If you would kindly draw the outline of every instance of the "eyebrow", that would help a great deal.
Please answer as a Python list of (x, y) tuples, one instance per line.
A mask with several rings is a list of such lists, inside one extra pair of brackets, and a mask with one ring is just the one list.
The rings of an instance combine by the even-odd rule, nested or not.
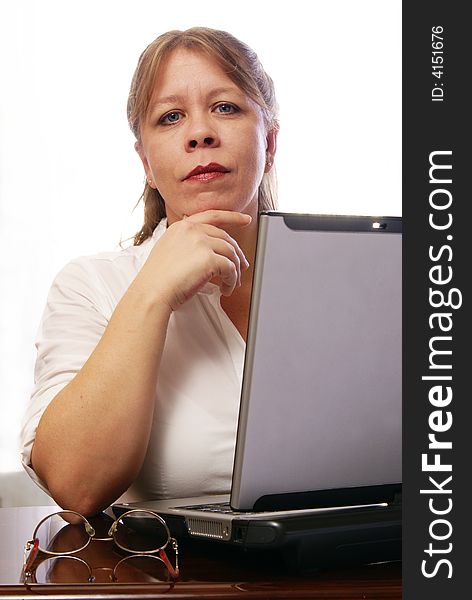
[[(170, 104), (178, 104), (184, 101), (183, 96), (179, 95), (172, 94), (164, 97), (157, 98), (155, 102), (153, 102), (150, 108), (153, 110), (160, 106)], [(234, 87), (221, 87), (212, 89), (207, 95), (207, 99), (221, 94), (232, 93), (236, 92), (240, 95), (244, 93), (235, 85)]]

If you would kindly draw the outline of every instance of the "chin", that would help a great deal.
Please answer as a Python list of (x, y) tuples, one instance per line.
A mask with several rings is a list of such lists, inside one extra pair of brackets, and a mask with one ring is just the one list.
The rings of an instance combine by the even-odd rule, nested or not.
[(208, 210), (221, 210), (239, 212), (252, 214), (254, 211), (254, 206), (257, 213), (257, 208), (258, 204), (256, 195), (254, 199), (251, 200), (241, 201), (240, 197), (236, 200), (226, 199), (221, 197), (217, 198), (206, 198), (198, 199), (189, 209), (187, 215), (199, 213)]
[(221, 210), (246, 213), (254, 216), (258, 211), (257, 192), (251, 200), (241, 201), (241, 195), (236, 199), (224, 197), (224, 193), (207, 193), (194, 197), (186, 197), (182, 203), (178, 206), (167, 205), (167, 213), (169, 222), (174, 222), (181, 219), (185, 216), (190, 216), (204, 212), (208, 210)]

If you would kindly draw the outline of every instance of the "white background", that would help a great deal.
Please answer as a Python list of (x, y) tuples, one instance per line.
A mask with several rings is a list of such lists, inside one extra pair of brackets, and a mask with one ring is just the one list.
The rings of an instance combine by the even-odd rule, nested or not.
[(134, 139), (127, 126), (125, 110), (129, 85), (139, 55), (146, 45), (165, 30), (201, 25), (228, 30), (254, 48), (275, 82), (280, 108), (279, 148), (276, 159), (282, 211), (391, 215), (401, 215), (401, 0), (268, 1), (242, 0), (227, 3), (203, 0), (126, 0), (105, 1), (95, 0), (0, 0), (0, 403), (0, 473), (20, 469), (17, 446), (19, 423), (32, 386), (35, 334), (50, 283), (58, 270), (72, 257), (112, 249), (140, 228), (142, 210), (131, 212), (143, 189), (142, 166), (133, 148)]

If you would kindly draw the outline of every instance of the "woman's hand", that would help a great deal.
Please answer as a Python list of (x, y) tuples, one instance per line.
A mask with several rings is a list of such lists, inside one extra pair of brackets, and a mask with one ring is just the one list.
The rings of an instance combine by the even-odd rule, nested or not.
[(209, 210), (183, 219), (172, 224), (154, 246), (146, 263), (135, 281), (153, 288), (154, 291), (173, 311), (188, 300), (210, 281), (219, 285), (222, 295), (230, 296), (236, 287), (241, 285), (241, 273), (249, 267), (247, 259), (236, 241), (225, 230), (247, 226), (251, 221), (251, 216), (237, 212), (218, 210)]

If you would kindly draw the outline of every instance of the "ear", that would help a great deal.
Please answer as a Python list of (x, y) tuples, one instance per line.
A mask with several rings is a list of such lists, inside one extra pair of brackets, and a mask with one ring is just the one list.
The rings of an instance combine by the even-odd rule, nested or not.
[(277, 140), (278, 130), (279, 130), (278, 126), (274, 126), (273, 128), (268, 131), (266, 138), (266, 160), (265, 173), (269, 172), (272, 168), (277, 147)]
[(152, 182), (152, 176), (147, 158), (143, 148), (140, 142), (136, 140), (134, 147), (140, 158), (143, 164), (145, 172), (147, 182), (151, 187), (155, 187), (153, 183), (149, 183), (150, 179)]

